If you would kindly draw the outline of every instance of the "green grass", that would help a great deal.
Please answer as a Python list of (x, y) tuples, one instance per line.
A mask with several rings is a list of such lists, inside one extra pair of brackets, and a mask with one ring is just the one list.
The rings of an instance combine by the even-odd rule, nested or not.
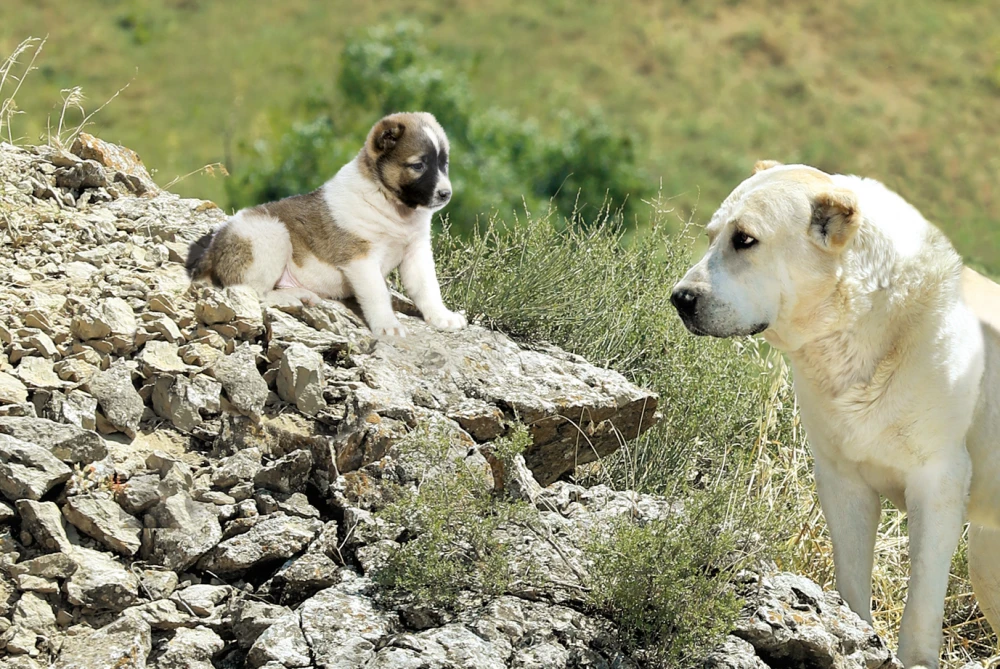
[[(217, 160), (236, 167), (237, 148), (306, 113), (311, 101), (334, 98), (340, 51), (345, 41), (373, 25), (408, 18), (424, 22), (430, 40), (469, 73), (475, 95), (484, 103), (538, 118), (543, 127), (554, 128), (564, 108), (581, 117), (595, 103), (605, 109), (611, 121), (634, 130), (643, 140), (641, 161), (683, 212), (702, 221), (759, 157), (808, 162), (831, 171), (860, 173), (885, 180), (940, 225), (970, 262), (1000, 275), (1000, 232), (994, 215), (1000, 198), (1000, 114), (1000, 43), (996, 35), (997, 11), (992, 0), (848, 0), (842, 3), (721, 0), (607, 3), (423, 0), (358, 3), (293, 0), (278, 4), (255, 0), (239, 4), (206, 0), (128, 1), (78, 0), (70, 18), (63, 2), (0, 3), (0, 53), (7, 53), (27, 35), (50, 35), (38, 69), (17, 97), (25, 114), (16, 120), (19, 133), (31, 140), (45, 132), (45, 117), (60, 100), (60, 90), (81, 84), (93, 109), (129, 81), (131, 86), (95, 120), (102, 136), (137, 149), (164, 183)], [(225, 201), (221, 179), (195, 174), (175, 186), (181, 193)]]

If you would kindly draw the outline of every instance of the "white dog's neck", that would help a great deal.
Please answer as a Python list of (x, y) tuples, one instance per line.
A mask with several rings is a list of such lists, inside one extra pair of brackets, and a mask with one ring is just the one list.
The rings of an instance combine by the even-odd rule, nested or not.
[(810, 324), (825, 323), (825, 329), (813, 331), (816, 336), (785, 349), (799, 378), (809, 381), (822, 390), (837, 395), (850, 387), (869, 384), (890, 366), (896, 364), (893, 351), (902, 350), (900, 340), (913, 336), (940, 312), (931, 308), (935, 302), (957, 291), (961, 264), (957, 257), (955, 267), (936, 272), (928, 268), (935, 266), (925, 256), (928, 247), (940, 254), (941, 235), (922, 219), (907, 231), (909, 235), (927, 236), (929, 243), (919, 245), (925, 252), (909, 253), (913, 240), (908, 238), (902, 252), (896, 238), (901, 229), (898, 220), (888, 221), (877, 219), (879, 211), (874, 211), (875, 217), (866, 216), (843, 258), (841, 279), (833, 292), (818, 308)]

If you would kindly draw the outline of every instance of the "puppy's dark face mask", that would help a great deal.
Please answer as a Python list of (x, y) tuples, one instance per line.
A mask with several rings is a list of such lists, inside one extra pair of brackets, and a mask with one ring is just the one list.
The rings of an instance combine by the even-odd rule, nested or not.
[(403, 206), (413, 209), (421, 208), (437, 210), (445, 206), (451, 199), (452, 190), (448, 172), (449, 160), (447, 139), (436, 123), (426, 123), (418, 114), (397, 114), (385, 118), (373, 129), (369, 142), (369, 155), (373, 155), (373, 172), (383, 189), (395, 196)]

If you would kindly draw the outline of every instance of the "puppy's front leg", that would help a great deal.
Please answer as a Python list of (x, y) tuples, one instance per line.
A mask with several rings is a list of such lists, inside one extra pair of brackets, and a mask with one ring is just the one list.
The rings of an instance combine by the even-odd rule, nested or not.
[(964, 446), (948, 455), (948, 460), (932, 460), (907, 476), (905, 491), (909, 532), (910, 575), (907, 598), (900, 630), (898, 656), (906, 667), (937, 668), (942, 634), (942, 622), (951, 561), (964, 525), (971, 474), (971, 462)]
[(830, 533), (833, 545), (837, 589), (853, 611), (868, 622), (872, 623), (871, 606), (871, 583), (877, 527), (881, 511), (879, 494), (866, 483), (856, 472), (840, 470), (835, 463), (827, 460), (818, 451), (815, 456), (815, 477), (822, 510)]
[(365, 257), (353, 261), (342, 268), (344, 274), (371, 330), (376, 337), (391, 336), (405, 336), (405, 329), (395, 316), (387, 286), (376, 259)]
[(407, 248), (399, 269), (403, 285), (409, 296), (423, 315), (426, 322), (440, 329), (461, 329), (468, 323), (462, 314), (448, 310), (443, 303), (436, 274), (430, 240), (427, 236), (416, 241)]

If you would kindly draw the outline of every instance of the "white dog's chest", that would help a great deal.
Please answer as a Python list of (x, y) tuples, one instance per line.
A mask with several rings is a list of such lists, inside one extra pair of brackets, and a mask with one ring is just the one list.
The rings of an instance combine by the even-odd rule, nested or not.
[(888, 388), (852, 389), (836, 398), (822, 395), (806, 384), (796, 384), (796, 393), (800, 403), (802, 419), (811, 447), (817, 456), (848, 475), (858, 475), (872, 488), (889, 499), (899, 508), (905, 510), (905, 491), (908, 477), (929, 461), (951, 457), (950, 450), (961, 447), (961, 438), (955, 438), (955, 431), (961, 433), (965, 425), (947, 410), (948, 402), (935, 402), (931, 379), (924, 379), (920, 385), (896, 381)]

